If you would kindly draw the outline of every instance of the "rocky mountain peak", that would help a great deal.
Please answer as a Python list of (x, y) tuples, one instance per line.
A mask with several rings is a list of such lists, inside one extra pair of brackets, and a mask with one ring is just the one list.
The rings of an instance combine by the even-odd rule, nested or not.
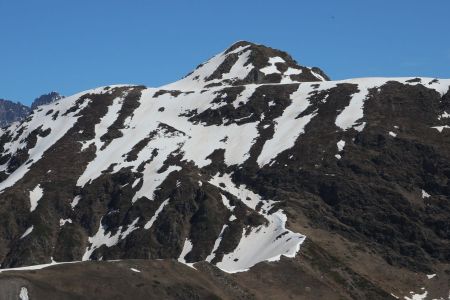
[(168, 89), (181, 90), (196, 88), (207, 88), (217, 86), (237, 86), (249, 84), (286, 83), (304, 82), (327, 81), (329, 80), (328, 76), (320, 69), (316, 67), (310, 67), (300, 66), (288, 53), (262, 45), (260, 45), (245, 41), (240, 41), (235, 43), (226, 50), (216, 55), (206, 62), (201, 64), (192, 72), (187, 75), (181, 80), (163, 87)]
[(18, 121), (22, 119), (27, 116), (30, 112), (30, 109), (26, 106), (22, 104), (19, 102), (14, 102), (9, 100), (1, 99), (0, 100), (0, 127), (3, 127), (8, 125), (12, 123), (13, 122)]
[(42, 105), (49, 104), (65, 97), (56, 92), (50, 92), (50, 93), (42, 95), (34, 100), (32, 103), (31, 108), (19, 102), (15, 102), (10, 100), (0, 99), (0, 127), (5, 127), (15, 122), (20, 121), (26, 118), (33, 110)]
[(31, 108), (32, 110), (42, 105), (48, 104), (61, 99), (65, 97), (61, 95), (57, 92), (53, 91), (52, 92), (40, 96), (34, 100), (31, 106)]

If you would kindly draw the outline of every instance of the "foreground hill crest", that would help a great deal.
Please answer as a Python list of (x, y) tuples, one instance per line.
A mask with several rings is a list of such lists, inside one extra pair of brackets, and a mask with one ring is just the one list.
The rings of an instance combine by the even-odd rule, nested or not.
[(314, 241), (318, 229), (323, 234), (337, 234), (344, 239), (370, 248), (372, 254), (398, 268), (426, 272), (450, 259), (446, 254), (450, 232), (440, 225), (449, 215), (449, 207), (441, 204), (448, 200), (449, 152), (449, 80), (430, 78), (368, 78), (332, 81), (319, 69), (300, 66), (285, 52), (246, 42), (238, 42), (200, 66), (180, 81), (158, 88), (128, 85), (102, 87), (74, 95), (36, 109), (30, 117), (3, 130), (0, 137), (0, 220), (0, 260), (3, 268), (59, 261), (172, 258), (188, 265), (205, 260), (230, 273), (247, 270), (261, 261), (278, 261), (282, 256), (293, 258), (300, 252), (306, 236)]

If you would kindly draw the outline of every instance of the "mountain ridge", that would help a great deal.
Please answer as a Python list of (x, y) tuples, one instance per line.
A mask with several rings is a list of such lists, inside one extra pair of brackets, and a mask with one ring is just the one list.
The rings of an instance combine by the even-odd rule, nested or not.
[(18, 121), (22, 119), (30, 113), (30, 109), (26, 106), (22, 104), (19, 102), (14, 102), (10, 100), (2, 99), (0, 99), (0, 127), (3, 127), (8, 125), (14, 122)]
[(14, 122), (20, 121), (27, 117), (31, 112), (33, 110), (40, 106), (50, 103), (63, 98), (59, 93), (55, 92), (50, 92), (52, 93), (42, 95), (34, 100), (30, 106), (23, 105), (22, 103), (18, 102), (17, 103), (10, 100), (0, 99), (0, 127), (5, 127), (9, 125)]
[[(24, 122), (3, 129), (0, 139), (0, 220), (0, 259), (4, 268), (60, 261), (131, 259), (172, 259), (190, 265), (205, 261), (228, 273), (250, 272), (262, 264), (296, 260), (309, 239), (313, 245), (306, 248), (309, 276), (325, 266), (314, 264), (320, 253), (337, 257), (326, 259), (326, 265), (344, 266), (346, 277), (352, 271), (383, 291), (403, 295), (412, 282), (404, 274), (436, 272), (445, 281), (450, 232), (444, 225), (450, 214), (448, 206), (450, 146), (449, 141), (450, 79), (408, 77), (404, 78), (366, 78), (332, 81), (321, 71), (296, 65), (284, 52), (241, 41), (221, 52), (179, 81), (157, 88), (129, 85), (100, 87), (73, 95), (36, 109)], [(352, 292), (346, 289), (340, 274), (326, 285), (354, 296), (367, 294), (362, 283)], [(445, 291), (426, 285), (430, 294)], [(393, 279), (386, 275), (386, 270), (399, 277)], [(364, 262), (355, 257), (369, 257)]]

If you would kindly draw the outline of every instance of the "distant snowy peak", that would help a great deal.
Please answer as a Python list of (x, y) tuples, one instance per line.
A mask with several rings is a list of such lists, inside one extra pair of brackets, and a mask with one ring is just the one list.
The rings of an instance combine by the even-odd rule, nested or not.
[(206, 62), (200, 65), (192, 72), (180, 80), (162, 87), (162, 88), (174, 90), (187, 90), (195, 88), (207, 88), (217, 86), (235, 86), (249, 84), (282, 83), (329, 81), (328, 77), (323, 71), (316, 67), (306, 67), (298, 65), (296, 61), (286, 52), (244, 41), (241, 41), (234, 44), (229, 48), (213, 57)]

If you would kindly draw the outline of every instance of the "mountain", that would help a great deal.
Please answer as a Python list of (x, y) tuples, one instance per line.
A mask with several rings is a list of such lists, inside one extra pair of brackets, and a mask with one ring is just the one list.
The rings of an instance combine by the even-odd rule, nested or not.
[(0, 127), (5, 127), (15, 122), (20, 121), (26, 118), (31, 112), (33, 110), (40, 106), (54, 102), (63, 98), (59, 93), (55, 92), (51, 92), (51, 93), (43, 95), (35, 99), (32, 103), (31, 108), (22, 104), (18, 102), (17, 103), (8, 100), (0, 99)]
[[(0, 274), (0, 288), (9, 293), (25, 293), (71, 299), (92, 297), (92, 281), (118, 295), (124, 292), (138, 300), (161, 294), (161, 298), (286, 299), (382, 299), (400, 297), (448, 298), (450, 273), (450, 198), (450, 80), (433, 78), (366, 78), (332, 81), (321, 69), (299, 66), (286, 52), (242, 41), (215, 56), (179, 81), (157, 88), (132, 85), (108, 86), (82, 92), (38, 108), (27, 119), (3, 129), (0, 138), (0, 259), (2, 268), (47, 264), (43, 270), (7, 271)], [(44, 286), (62, 274), (64, 278), (54, 289)], [(56, 262), (86, 262), (60, 265)]]
[(42, 95), (34, 100), (31, 105), (31, 109), (33, 110), (40, 106), (54, 102), (63, 98), (65, 97), (61, 95), (57, 92), (53, 92), (46, 94)]
[(12, 123), (23, 119), (27, 116), (28, 116), (30, 112), (30, 108), (18, 102), (16, 103), (12, 101), (3, 99), (0, 99), (0, 127), (4, 127)]
[(209, 88), (220, 86), (239, 86), (251, 84), (303, 82), (324, 81), (329, 80), (328, 76), (321, 70), (315, 66), (311, 68), (307, 67), (299, 66), (295, 60), (288, 54), (282, 51), (242, 41), (236, 43), (225, 51), (215, 56), (208, 61), (200, 65), (192, 72), (187, 75), (181, 80), (163, 87), (163, 88), (176, 90)]

